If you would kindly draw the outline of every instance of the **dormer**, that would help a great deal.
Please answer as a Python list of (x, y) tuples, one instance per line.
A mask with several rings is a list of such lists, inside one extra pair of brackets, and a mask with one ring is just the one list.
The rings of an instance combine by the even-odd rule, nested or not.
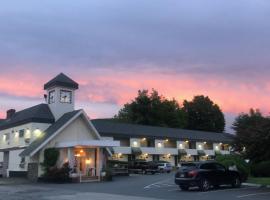
[(60, 118), (64, 113), (70, 112), (74, 110), (75, 102), (75, 92), (79, 87), (78, 83), (77, 83), (63, 73), (61, 73), (44, 85), (44, 89), (47, 93), (46, 98), (46, 102), (49, 106), (56, 120)]

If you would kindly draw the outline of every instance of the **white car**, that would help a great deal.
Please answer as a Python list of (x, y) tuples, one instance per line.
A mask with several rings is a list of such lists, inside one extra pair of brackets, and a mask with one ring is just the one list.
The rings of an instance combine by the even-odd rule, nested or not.
[(159, 171), (163, 173), (168, 172), (166, 173), (170, 173), (171, 172), (173, 168), (171, 164), (169, 163), (157, 163)]

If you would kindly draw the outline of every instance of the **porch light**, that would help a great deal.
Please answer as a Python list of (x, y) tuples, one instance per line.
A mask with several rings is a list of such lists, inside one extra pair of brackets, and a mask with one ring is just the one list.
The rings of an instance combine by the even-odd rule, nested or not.
[(4, 134), (3, 137), (3, 141), (6, 141), (6, 134)]
[(180, 148), (183, 148), (183, 144), (181, 142), (179, 145)]
[(15, 136), (13, 137), (18, 138), (19, 136), (19, 132), (17, 130), (15, 133)]
[(206, 142), (205, 140), (204, 144), (208, 143)]
[(187, 140), (184, 142), (188, 143), (190, 141)]
[(85, 162), (85, 164), (90, 165), (91, 163), (91, 159), (87, 159)]
[(142, 138), (142, 141), (145, 141), (146, 139), (147, 138)]
[(80, 153), (83, 153), (85, 151), (81, 150), (80, 149)]
[(162, 145), (159, 141), (157, 145), (160, 149), (162, 146)]
[(220, 145), (224, 144), (220, 142), (219, 145)]
[(207, 158), (209, 155), (206, 155)]
[(118, 157), (121, 157), (122, 155), (122, 153), (118, 153)]
[(41, 132), (39, 128), (36, 128), (34, 132), (34, 133), (36, 137), (40, 137), (41, 136)]
[(82, 155), (78, 154), (75, 154), (75, 157), (80, 157)]
[(199, 144), (198, 147), (200, 149), (202, 149), (202, 145)]
[(133, 144), (133, 146), (137, 147), (138, 146), (138, 142), (136, 141), (134, 141)]
[(165, 142), (168, 142), (169, 140), (170, 139), (166, 139)]
[(145, 153), (146, 158), (148, 155), (148, 153)]
[(186, 155), (189, 157), (191, 157), (191, 154)]
[(214, 147), (216, 148), (214, 149), (219, 150), (219, 147), (217, 146)]

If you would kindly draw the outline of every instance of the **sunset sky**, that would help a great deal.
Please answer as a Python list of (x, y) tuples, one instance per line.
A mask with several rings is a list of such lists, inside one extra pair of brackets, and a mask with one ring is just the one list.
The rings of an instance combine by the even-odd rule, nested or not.
[(227, 127), (228, 132), (234, 117), (241, 112), (247, 112), (251, 107), (260, 109), (267, 115), (270, 109), (270, 0), (185, 0), (138, 0), (134, 1), (122, 0), (56, 0), (37, 1), (33, 0), (11, 0), (0, 2), (0, 117), (4, 118), (7, 109), (12, 108), (19, 110), (43, 102), (43, 84), (62, 71), (80, 84), (80, 89), (77, 94), (76, 108), (84, 108), (91, 118), (99, 118), (112, 117), (120, 109), (122, 105), (135, 97), (139, 89), (148, 89), (155, 88), (166, 97), (171, 98), (175, 97), (180, 103), (185, 99), (191, 100), (194, 95), (208, 95), (213, 101), (219, 105), (226, 115)]

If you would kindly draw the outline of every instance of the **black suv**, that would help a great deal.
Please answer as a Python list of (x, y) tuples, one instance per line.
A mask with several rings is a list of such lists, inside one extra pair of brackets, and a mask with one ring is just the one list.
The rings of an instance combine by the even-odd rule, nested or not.
[(241, 185), (241, 177), (239, 172), (237, 171), (231, 171), (227, 169), (222, 165), (218, 163), (213, 161), (209, 162), (210, 161), (206, 161), (202, 162), (193, 162), (183, 163), (178, 171), (175, 176), (175, 183), (183, 190), (187, 190), (190, 188), (188, 187), (198, 186), (201, 191), (205, 191), (209, 190), (212, 185), (216, 188), (220, 186), (221, 185), (226, 185), (224, 184), (232, 185), (232, 187), (240, 187)]

